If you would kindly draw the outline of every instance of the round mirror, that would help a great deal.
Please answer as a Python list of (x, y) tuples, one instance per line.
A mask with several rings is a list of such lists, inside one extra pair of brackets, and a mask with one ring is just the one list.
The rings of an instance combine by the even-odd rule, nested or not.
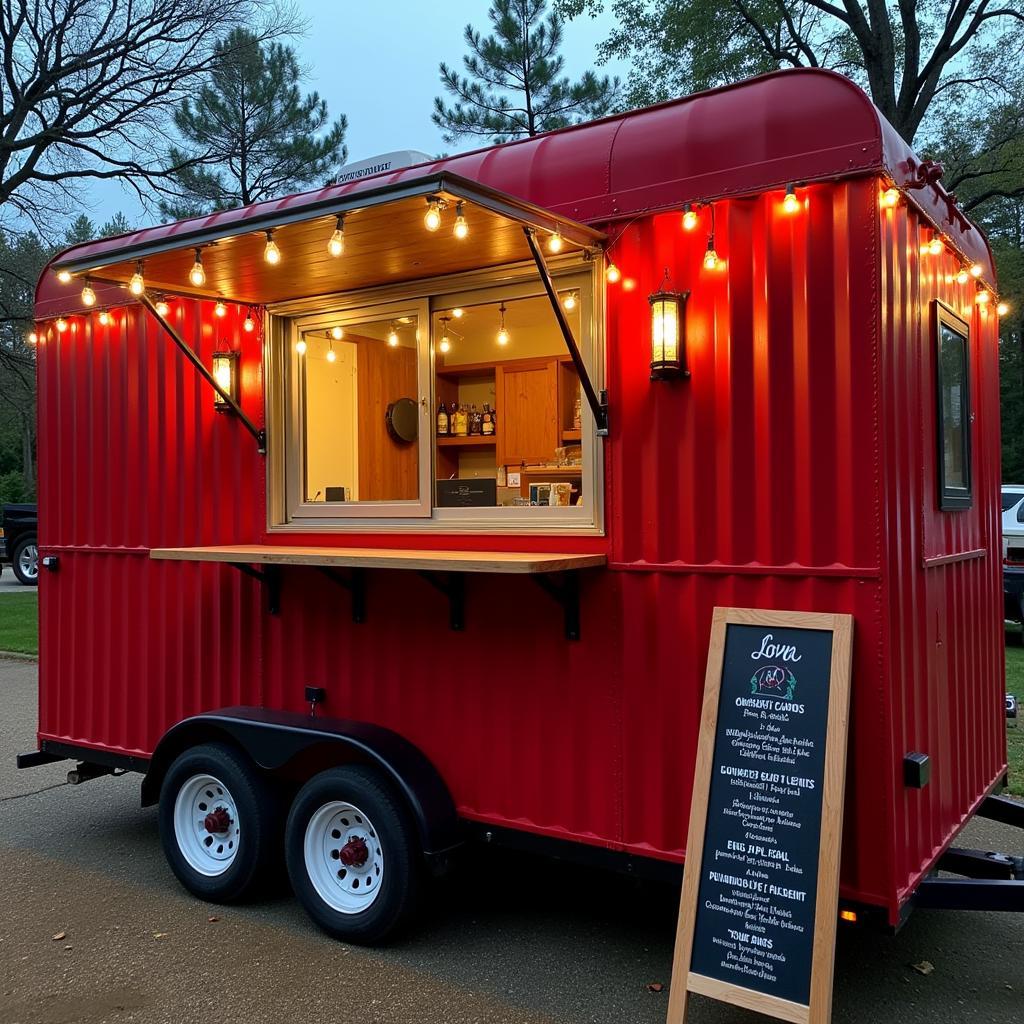
[(395, 440), (406, 443), (416, 441), (418, 434), (418, 427), (419, 411), (417, 403), (411, 398), (401, 398), (387, 406), (386, 421), (389, 433)]

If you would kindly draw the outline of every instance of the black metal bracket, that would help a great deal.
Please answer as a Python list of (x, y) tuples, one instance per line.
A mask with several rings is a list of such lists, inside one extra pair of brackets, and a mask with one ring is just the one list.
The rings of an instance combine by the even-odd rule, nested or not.
[(561, 583), (556, 582), (551, 575), (537, 575), (531, 576), (541, 588), (558, 602), (563, 608), (566, 638), (575, 641), (580, 639), (580, 609), (578, 572), (570, 571), (563, 574)]
[(200, 375), (213, 389), (253, 436), (257, 443), (259, 453), (265, 456), (267, 448), (266, 430), (257, 427), (244, 412), (235, 398), (221, 386), (193, 349), (185, 341), (164, 317), (158, 311), (151, 298), (144, 291), (138, 298), (142, 304), (156, 320), (162, 329), (169, 335), (176, 345)]
[(272, 564), (265, 564), (262, 569), (258, 569), (251, 565), (244, 563), (229, 563), (233, 567), (244, 574), (260, 581), (266, 591), (267, 611), (271, 614), (278, 614), (280, 610), (281, 572), (280, 566)]
[(464, 574), (460, 572), (436, 573), (420, 569), (419, 575), (449, 599), (450, 628), (455, 631), (462, 631), (464, 627), (465, 585)]
[(982, 879), (1024, 880), (1024, 857), (1015, 857), (1001, 853), (965, 848), (951, 847), (941, 857), (936, 865), (939, 870), (952, 872), (969, 878)]
[(920, 882), (913, 899), (915, 906), (919, 908), (953, 910), (976, 910), (1024, 913), (1024, 880), (929, 877)]
[(1018, 828), (1024, 829), (1024, 804), (1006, 797), (995, 795), (990, 795), (984, 799), (976, 812), (976, 816), (985, 818)]
[(524, 225), (523, 230), (560, 330), (579, 378), (582, 390), (592, 411), (599, 435), (607, 435), (609, 422), (608, 413), (607, 393), (603, 391), (598, 395), (565, 315), (546, 261), (536, 239), (536, 230)]
[(350, 592), (352, 605), (352, 620), (356, 623), (364, 623), (366, 619), (366, 593), (365, 570), (355, 566), (347, 576), (332, 567), (324, 566), (317, 566), (318, 571), (337, 584)]

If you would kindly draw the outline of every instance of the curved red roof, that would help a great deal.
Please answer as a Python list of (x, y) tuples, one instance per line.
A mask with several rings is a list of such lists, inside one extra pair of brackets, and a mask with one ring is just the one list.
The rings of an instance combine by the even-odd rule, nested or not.
[[(451, 172), (587, 224), (605, 223), (701, 200), (709, 200), (781, 187), (790, 182), (804, 182), (871, 173), (885, 174), (903, 187), (914, 182), (919, 160), (858, 86), (837, 73), (818, 69), (791, 69), (566, 129), (309, 192), (75, 246), (59, 257), (63, 261), (110, 254), (112, 262), (122, 250), (211, 228), (229, 235), (250, 219), (277, 213), (295, 213), (363, 190), (439, 172)], [(914, 202), (968, 257), (986, 267), (985, 278), (994, 282), (991, 255), (981, 230), (951, 213), (947, 196), (939, 184), (910, 192)], [(36, 298), (54, 299), (65, 289), (45, 274)]]

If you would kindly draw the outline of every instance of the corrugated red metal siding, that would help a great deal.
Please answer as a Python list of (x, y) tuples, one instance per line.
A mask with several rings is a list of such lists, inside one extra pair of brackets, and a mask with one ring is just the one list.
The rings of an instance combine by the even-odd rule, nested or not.
[[(239, 423), (214, 412), (209, 390), (141, 306), (114, 307), (110, 327), (99, 326), (97, 315), (68, 318), (69, 329), (61, 335), (50, 322), (38, 348), (41, 548), (60, 555), (60, 570), (41, 579), (41, 735), (126, 751), (149, 752), (170, 723), (203, 707), (236, 702), (258, 703), (261, 614), (252, 586), (211, 567), (175, 566), (149, 562), (148, 549), (153, 546), (214, 543), (258, 536), (263, 524), (264, 463)], [(208, 363), (213, 350), (229, 344), (244, 351), (243, 400), (249, 409), (261, 406), (260, 339), (241, 330), (242, 311), (230, 306), (226, 318), (214, 319), (210, 303), (202, 323), (197, 302), (175, 300), (170, 318)]]
[[(932, 233), (913, 208), (905, 205), (882, 212), (882, 324), (880, 378), (883, 387), (885, 472), (890, 482), (885, 505), (888, 613), (885, 646), (893, 705), (891, 716), (893, 758), (897, 770), (906, 752), (924, 752), (933, 759), (932, 780), (922, 791), (895, 786), (896, 831), (894, 878), (901, 896), (909, 891), (1006, 766), (1005, 731), (1002, 720), (1004, 680), (999, 511), (1000, 480), (998, 326), (994, 311), (981, 311), (974, 302), (975, 281), (959, 286), (954, 278), (960, 267), (953, 253), (932, 256), (920, 250)], [(937, 443), (934, 310), (938, 298), (970, 323), (970, 387), (972, 412), (973, 508), (965, 511), (940, 511), (937, 498)]]
[[(613, 431), (606, 445), (608, 539), (332, 535), (319, 543), (608, 550), (614, 571), (589, 574), (583, 590), (583, 642), (565, 642), (559, 609), (527, 578), (471, 578), (465, 633), (449, 631), (446, 601), (414, 573), (371, 573), (368, 623), (352, 625), (346, 594), (311, 569), (286, 570), (281, 617), (265, 616), (256, 584), (226, 567), (149, 562), (150, 546), (283, 540), (265, 533), (264, 463), (237, 421), (213, 413), (210, 392), (139, 308), (120, 309), (109, 331), (80, 316), (61, 338), (50, 327), (39, 354), (42, 548), (62, 554), (61, 572), (43, 578), (42, 736), (146, 754), (169, 725), (192, 712), (238, 702), (298, 710), (306, 683), (326, 686), (331, 714), (374, 720), (409, 737), (438, 765), (463, 815), (673, 859), (682, 856), (712, 606), (729, 604), (852, 612), (856, 619), (851, 753), (843, 870), (844, 892), (891, 908), (909, 876), (902, 845), (918, 856), (936, 830), (924, 827), (915, 846), (904, 835), (891, 716), (903, 714), (897, 674), (882, 658), (900, 629), (913, 638), (924, 632), (913, 616), (885, 617), (883, 573), (902, 548), (890, 520), (920, 521), (913, 491), (886, 502), (884, 480), (906, 471), (879, 429), (890, 405), (908, 414), (909, 371), (880, 392), (879, 301), (877, 185), (866, 180), (807, 187), (805, 211), (789, 218), (780, 211), (781, 194), (717, 203), (715, 243), (727, 266), (713, 273), (700, 267), (710, 222), (685, 235), (675, 214), (636, 220), (617, 235), (612, 253), (625, 277), (608, 295), (608, 374)], [(649, 382), (649, 293), (659, 288), (666, 266), (673, 286), (691, 291), (687, 313), (689, 381)], [(240, 310), (219, 324), (209, 305), (177, 300), (173, 320), (208, 361), (217, 335), (243, 347), (243, 404), (261, 419), (260, 339), (240, 332)], [(941, 776), (927, 794), (947, 817), (967, 811), (981, 767), (949, 792)], [(958, 648), (958, 666), (991, 653), (977, 645)], [(990, 409), (975, 434), (999, 446)], [(982, 712), (961, 708), (961, 725), (982, 730)]]

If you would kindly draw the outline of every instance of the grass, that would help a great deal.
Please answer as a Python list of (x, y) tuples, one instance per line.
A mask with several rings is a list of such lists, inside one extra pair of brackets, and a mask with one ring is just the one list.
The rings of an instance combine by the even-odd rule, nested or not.
[[(1024, 797), (1024, 717), (1018, 717), (1018, 726), (1007, 729), (1008, 758), (1010, 782), (1009, 793), (1019, 797)], [(1019, 638), (1008, 633), (1008, 641), (1006, 649), (1006, 690), (1018, 696), (1019, 714), (1024, 713), (1024, 649)]]
[(38, 605), (36, 592), (0, 595), (0, 651), (34, 655), (38, 655)]

